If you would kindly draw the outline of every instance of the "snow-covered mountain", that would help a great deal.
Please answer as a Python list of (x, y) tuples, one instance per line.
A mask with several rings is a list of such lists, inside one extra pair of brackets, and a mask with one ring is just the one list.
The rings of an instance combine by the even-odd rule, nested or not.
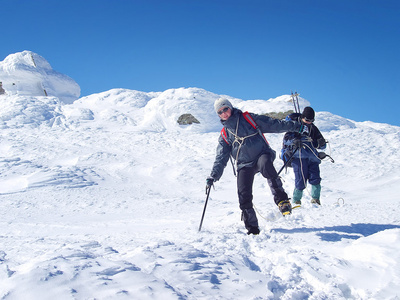
[(36, 96), (53, 96), (58, 98), (65, 103), (71, 103), (79, 98), (80, 94), (80, 87), (73, 79), (52, 69), (51, 65), (42, 56), (30, 51), (24, 51), (17, 53), (8, 55), (4, 60), (0, 62), (0, 81), (2, 84), (2, 90), (9, 95)]
[[(221, 126), (213, 109), (214, 100), (221, 96), (199, 88), (183, 88), (151, 93), (122, 89), (116, 89), (66, 102), (55, 96), (13, 93), (8, 92), (0, 97), (0, 299), (398, 299), (400, 295), (400, 231), (399, 204), (400, 184), (398, 150), (400, 146), (400, 127), (370, 122), (357, 122), (326, 112), (317, 111), (316, 124), (329, 142), (327, 151), (336, 162), (322, 161), (321, 168), (323, 178), (321, 207), (313, 206), (306, 191), (303, 208), (294, 210), (292, 215), (283, 218), (274, 204), (266, 180), (256, 175), (254, 186), (254, 200), (262, 230), (259, 236), (247, 236), (241, 220), (236, 193), (236, 184), (231, 165), (227, 166), (224, 175), (211, 192), (201, 233), (198, 228), (205, 201), (205, 178), (209, 175)], [(238, 108), (257, 113), (289, 111), (293, 106), (288, 95), (266, 100), (243, 100), (224, 95)], [(291, 194), (294, 187), (294, 177), (291, 169), (282, 174), (285, 189)], [(266, 134), (270, 144), (275, 150), (280, 150), (283, 134)], [(182, 114), (192, 114), (200, 123), (180, 126), (177, 121)], [(301, 97), (301, 108), (311, 103)], [(277, 158), (275, 165), (279, 169), (283, 163)]]

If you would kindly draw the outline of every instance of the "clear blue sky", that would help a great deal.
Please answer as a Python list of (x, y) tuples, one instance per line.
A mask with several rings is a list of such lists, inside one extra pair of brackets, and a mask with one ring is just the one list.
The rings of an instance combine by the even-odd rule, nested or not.
[(183, 87), (197, 87), (219, 94), (225, 94), (242, 99), (269, 99), (295, 91), (311, 102), (316, 111), (327, 111), (358, 121), (370, 120), (400, 126), (399, 110), (400, 102), (400, 1), (392, 0), (193, 0), (0, 0), (1, 17), (0, 22), (1, 34), (0, 61), (12, 53), (29, 50), (46, 58), (54, 69), (71, 77), (80, 85), (83, 96), (116, 88), (125, 88), (148, 92)]

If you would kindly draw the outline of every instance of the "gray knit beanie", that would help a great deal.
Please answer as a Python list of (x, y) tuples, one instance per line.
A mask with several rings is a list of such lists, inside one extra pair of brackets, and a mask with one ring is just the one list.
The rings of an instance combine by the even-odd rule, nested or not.
[(215, 101), (214, 106), (215, 112), (218, 112), (221, 108), (225, 107), (229, 107), (232, 111), (233, 107), (230, 101), (225, 98), (220, 98)]

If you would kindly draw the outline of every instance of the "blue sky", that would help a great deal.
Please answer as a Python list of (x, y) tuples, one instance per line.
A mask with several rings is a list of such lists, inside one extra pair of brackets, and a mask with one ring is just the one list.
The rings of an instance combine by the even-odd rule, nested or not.
[(33, 51), (47, 59), (54, 69), (73, 78), (81, 87), (81, 97), (115, 88), (125, 88), (148, 92), (184, 87), (197, 87), (219, 94), (224, 94), (246, 100), (253, 99), (267, 99), (297, 91), (310, 102), (316, 111), (327, 111), (358, 121), (370, 120), (399, 126), (400, 91), (400, 0), (272, 0), (99, 0), (0, 0), (2, 15), (0, 19), (1, 36), (0, 61), (8, 55), (25, 50)]

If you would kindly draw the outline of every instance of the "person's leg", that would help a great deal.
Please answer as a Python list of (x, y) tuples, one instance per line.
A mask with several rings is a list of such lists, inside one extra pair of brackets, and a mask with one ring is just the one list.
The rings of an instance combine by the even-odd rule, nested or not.
[(274, 197), (274, 201), (283, 215), (290, 214), (292, 209), (287, 193), (283, 190), (282, 182), (278, 175), (274, 166), (273, 165), (273, 159), (269, 155), (265, 154), (258, 159), (257, 166), (257, 170), (261, 173), (263, 177), (267, 178), (267, 182)]
[(249, 234), (259, 234), (258, 222), (256, 214), (254, 210), (252, 200), (253, 198), (252, 189), (254, 178), (255, 173), (254, 168), (248, 167), (247, 168), (243, 168), (238, 171), (237, 176), (237, 183), (238, 193), (240, 208), (242, 211), (242, 219)]
[(306, 184), (308, 179), (309, 174), (308, 167), (308, 160), (306, 159), (302, 159), (296, 158), (292, 160), (292, 165), (295, 176), (295, 188), (298, 190), (302, 191), (306, 188)]
[(321, 185), (320, 186), (321, 179), (320, 174), (319, 163), (310, 163), (309, 168), (309, 173), (310, 175), (309, 182), (311, 185), (311, 195), (312, 199), (311, 202), (321, 205), (320, 201)]
[(287, 193), (283, 190), (282, 182), (277, 173), (272, 160), (267, 154), (263, 154), (258, 160), (257, 165), (257, 169), (262, 175), (262, 176), (266, 178), (269, 186), (274, 197), (274, 202), (277, 204), (284, 200), (288, 200)]
[(308, 165), (305, 159), (300, 160), (299, 158), (294, 158), (292, 162), (292, 167), (294, 172), (295, 178), (295, 187), (293, 193), (293, 203), (297, 204), (301, 204), (301, 199), (303, 195), (303, 190), (305, 189), (306, 185), (305, 186), (307, 179), (308, 171), (307, 173)]
[(293, 203), (296, 204), (301, 204), (301, 199), (303, 194), (303, 190), (300, 190), (296, 188), (294, 188), (293, 195)]

